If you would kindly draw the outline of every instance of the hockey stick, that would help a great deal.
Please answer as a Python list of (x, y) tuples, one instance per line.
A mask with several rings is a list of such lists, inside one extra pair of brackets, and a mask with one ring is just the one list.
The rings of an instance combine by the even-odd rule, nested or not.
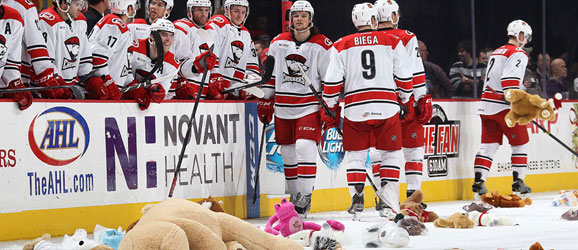
[[(206, 78), (209, 73), (207, 69), (206, 57), (202, 57), (200, 61), (201, 66), (206, 69), (203, 74), (201, 82), (193, 108), (191, 115), (187, 123), (187, 132), (181, 150), (176, 168), (174, 174), (171, 186), (169, 192), (168, 196), (170, 199), (173, 195), (177, 180), (178, 174), (180, 170), (184, 154), (185, 151), (191, 136), (192, 122), (195, 116), (198, 106), (203, 87), (205, 83)], [(209, 51), (212, 53), (214, 46), (212, 39), (207, 35), (199, 33), (206, 32), (204, 29), (199, 29), (198, 32), (200, 36), (204, 38), (206, 42), (210, 47)]]
[(257, 163), (256, 175), (255, 186), (253, 196), (253, 202), (251, 203), (255, 204), (256, 203), (257, 195), (257, 186), (259, 182), (259, 176), (260, 176), (259, 172), (262, 155), (262, 151), (264, 142), (266, 138), (265, 139), (266, 131), (266, 127), (268, 126), (269, 122), (265, 116), (265, 121), (263, 124), (263, 130), (261, 136), (261, 140), (259, 148), (259, 157)]
[[(332, 118), (336, 120), (337, 119), (336, 114), (329, 110), (325, 103), (319, 94), (314, 87), (312, 83), (299, 63), (295, 64), (297, 65), (306, 83), (314, 94), (316, 98), (322, 107), (325, 112), (326, 113)], [(337, 125), (336, 127), (335, 127), (340, 136), (344, 137), (343, 136), (342, 132), (339, 126), (340, 121), (336, 121)]]
[(41, 91), (46, 90), (61, 89), (65, 88), (70, 89), (74, 98), (80, 100), (85, 99), (83, 91), (79, 85), (61, 85), (59, 86), (53, 86), (37, 87), (33, 87), (14, 89), (0, 89), (0, 93), (12, 93), (30, 91)]
[(256, 87), (267, 83), (271, 78), (273, 73), (275, 62), (275, 58), (272, 56), (268, 56), (266, 60), (264, 61), (265, 67), (265, 73), (262, 79), (263, 80), (257, 81), (259, 82), (250, 83), (236, 87), (225, 89), (221, 94), (225, 94), (240, 90), (247, 89), (252, 87)]
[[(537, 122), (535, 120), (531, 120), (532, 124), (536, 126), (541, 130), (548, 135), (558, 143), (573, 154), (574, 156), (578, 157), (578, 152), (577, 152), (573, 150), (563, 142), (559, 139)], [(485, 86), (493, 93), (499, 95), (499, 93), (495, 90), (489, 86)], [(509, 104), (511, 102), (506, 101), (504, 97), (501, 99)]]

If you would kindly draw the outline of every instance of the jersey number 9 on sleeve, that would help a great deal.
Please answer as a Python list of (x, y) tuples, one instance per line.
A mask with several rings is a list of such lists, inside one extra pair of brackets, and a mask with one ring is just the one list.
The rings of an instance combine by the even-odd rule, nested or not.
[(369, 80), (374, 78), (376, 74), (375, 59), (374, 52), (370, 50), (363, 50), (361, 54), (361, 62), (363, 69), (365, 69), (362, 74), (364, 78)]

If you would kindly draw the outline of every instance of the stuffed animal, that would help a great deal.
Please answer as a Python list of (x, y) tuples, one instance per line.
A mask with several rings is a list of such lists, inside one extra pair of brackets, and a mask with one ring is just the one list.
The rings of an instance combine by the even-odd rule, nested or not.
[[(224, 202), (215, 200), (212, 196), (207, 197), (209, 198), (203, 198), (202, 200), (198, 201), (196, 202), (215, 212), (225, 212), (222, 206)], [(136, 220), (136, 221), (132, 223), (128, 226), (126, 230), (127, 232), (131, 230), (137, 224), (139, 220)]]
[(480, 212), (480, 213), (488, 211), (494, 208), (494, 206), (490, 204), (486, 203), (480, 203), (472, 202), (471, 204), (463, 206), (462, 208), (467, 212), (476, 211)]
[[(315, 223), (311, 222), (304, 222), (302, 218), (298, 214), (295, 210), (294, 205), (285, 198), (281, 198), (281, 204), (277, 203), (273, 206), (276, 212), (268, 221), (265, 228), (265, 231), (274, 235), (278, 235), (280, 232), (283, 237), (291, 236), (290, 235), (300, 231), (310, 229), (318, 232), (321, 228), (321, 226)], [(273, 224), (278, 221), (277, 225), (273, 227)]]
[(23, 250), (112, 250), (114, 249), (104, 244), (100, 244), (93, 240), (88, 239), (87, 232), (83, 229), (77, 229), (72, 236), (64, 235), (62, 243), (56, 244), (50, 241), (51, 237), (49, 234), (45, 234), (42, 236), (32, 241), (28, 242), (23, 246)]
[(335, 229), (336, 228), (345, 228), (342, 224), (336, 221), (332, 221), (341, 224), (341, 226), (331, 225), (328, 223), (324, 223), (321, 230), (317, 231), (311, 230), (303, 230), (295, 233), (287, 237), (288, 238), (297, 241), (301, 246), (306, 247), (312, 247), (312, 249), (317, 250), (325, 249), (330, 250), (337, 250), (342, 249), (342, 245), (348, 242), (348, 239), (346, 235), (343, 230)]
[(395, 222), (391, 221), (386, 221), (386, 222), (372, 226), (368, 228), (363, 232), (362, 237), (362, 243), (365, 248), (394, 248), (407, 247), (409, 243), (409, 236), (408, 232), (404, 229), (398, 226)]
[(554, 111), (549, 101), (537, 95), (531, 95), (520, 89), (512, 89), (506, 91), (505, 96), (506, 101), (510, 102), (510, 110), (505, 117), (505, 121), (508, 127), (514, 127), (516, 124), (525, 125), (536, 118), (544, 120), (555, 120), (556, 116)]
[(416, 217), (419, 221), (424, 222), (433, 222), (440, 217), (434, 212), (424, 210), (422, 203), (424, 199), (423, 191), (417, 190), (404, 201), (404, 202), (400, 204), (400, 213), (404, 215), (404, 217), (411, 216)]
[(440, 218), (434, 221), (434, 225), (435, 227), (446, 228), (473, 228), (475, 224), (474, 223), (470, 218), (469, 220), (468, 214), (464, 213), (455, 213), (452, 215), (447, 219)]
[(481, 198), (482, 202), (490, 204), (496, 207), (523, 207), (527, 205), (532, 205), (532, 200), (528, 197), (524, 199), (515, 194), (509, 195), (499, 195), (498, 191), (496, 190), (492, 192), (484, 194)]
[(511, 220), (509, 217), (505, 216), (497, 216), (493, 214), (485, 212), (479, 212), (474, 210), (468, 213), (468, 217), (475, 223), (475, 226), (486, 226), (490, 227), (501, 226), (511, 226), (518, 225), (518, 224)]
[(416, 218), (416, 217), (409, 216), (402, 219), (397, 222), (398, 226), (406, 230), (411, 236), (420, 235), (427, 233), (427, 229), (424, 223), (423, 223)]
[(261, 230), (249, 223), (234, 216), (224, 213), (214, 212), (197, 203), (183, 199), (169, 199), (157, 204), (146, 205), (143, 209), (143, 215), (133, 229), (126, 233), (119, 246), (119, 250), (140, 249), (169, 249), (173, 250), (188, 249), (204, 250), (247, 249), (255, 250), (276, 249), (303, 249), (298, 243), (289, 239), (274, 236)]
[(562, 219), (574, 221), (574, 220), (578, 220), (578, 210), (576, 209), (570, 209), (563, 214), (561, 216)]
[(570, 207), (574, 207), (578, 206), (578, 191), (570, 191), (562, 190), (557, 197), (555, 197), (552, 203), (552, 205), (556, 207), (561, 206)]
[(540, 243), (539, 242), (535, 242), (537, 243), (532, 244), (529, 249), (530, 250), (544, 250), (544, 249)]

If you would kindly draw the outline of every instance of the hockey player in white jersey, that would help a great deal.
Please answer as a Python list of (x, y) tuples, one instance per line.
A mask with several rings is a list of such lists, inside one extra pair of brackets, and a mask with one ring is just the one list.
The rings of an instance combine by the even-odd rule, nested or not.
[[(46, 9), (39, 14), (39, 25), (46, 40), (48, 50), (50, 57), (54, 59), (55, 69), (55, 73), (62, 77), (67, 85), (76, 85), (79, 81), (78, 76), (88, 75), (92, 69), (92, 54), (86, 33), (87, 24), (85, 18), (81, 12), (86, 3), (84, 0), (59, 0), (54, 7)], [(65, 94), (71, 94), (68, 90)], [(70, 98), (73, 96), (64, 96)]]
[[(46, 43), (38, 24), (39, 22), (38, 11), (35, 5), (30, 0), (4, 0), (3, 4), (12, 8), (18, 11), (24, 21), (24, 32), (22, 40), (22, 53), (21, 57), (22, 65), (21, 69), (22, 79), (25, 84), (31, 84), (42, 87), (57, 86), (65, 84), (63, 80), (54, 73), (54, 65), (47, 50)], [(64, 93), (70, 91), (66, 89), (53, 89), (51, 90), (40, 91), (43, 98), (59, 98), (69, 95)]]
[(519, 89), (527, 66), (528, 57), (523, 48), (531, 40), (532, 32), (530, 25), (521, 20), (514, 20), (507, 27), (508, 42), (494, 51), (489, 59), (479, 112), (481, 117), (482, 131), (480, 149), (475, 158), (474, 166), (475, 178), (472, 191), (479, 195), (487, 193), (485, 182), (492, 164), (492, 159), (502, 142), (503, 136), (506, 136), (511, 147), (511, 159), (513, 174), (512, 191), (524, 194), (533, 191), (524, 182), (527, 165), (527, 158), (529, 138), (526, 126), (519, 125), (511, 126), (506, 123), (505, 116), (510, 111), (510, 106), (504, 99), (510, 89)]
[[(0, 31), (0, 88), (13, 89), (25, 88), (25, 87), (21, 80), (21, 75), (19, 70), (21, 59), (22, 47), (22, 39), (24, 31), (24, 22), (20, 14), (14, 9), (5, 5), (0, 0), (0, 12), (4, 14), (0, 18), (0, 27), (4, 27)], [(1, 98), (11, 98), (17, 102), (20, 110), (25, 110), (33, 103), (33, 97), (29, 91), (23, 91), (25, 92), (7, 93), (3, 94)]]
[[(248, 0), (226, 0), (224, 5), (225, 9), (225, 15), (216, 15), (211, 18), (206, 26), (207, 31), (211, 34), (215, 45), (215, 53), (219, 59), (219, 66), (212, 71), (209, 82), (208, 97), (212, 99), (225, 99), (230, 95), (220, 93), (233, 84), (240, 84), (246, 77), (250, 73), (256, 81), (260, 80), (260, 73), (259, 64), (255, 49), (249, 31), (244, 25), (249, 13), (249, 4)], [(232, 94), (238, 99), (244, 99), (249, 96), (243, 91), (237, 94)]]
[(111, 13), (102, 18), (95, 26), (89, 36), (89, 40), (93, 56), (93, 69), (96, 71), (95, 76), (88, 80), (86, 87), (89, 97), (101, 99), (116, 100), (120, 99), (121, 95), (119, 90), (119, 86), (124, 86), (126, 79), (131, 72), (130, 65), (130, 59), (128, 55), (128, 49), (133, 43), (132, 36), (125, 23), (136, 15), (137, 5), (137, 0), (110, 0), (110, 6)]
[[(428, 123), (432, 116), (432, 99), (430, 95), (426, 93), (425, 76), (425, 72), (418, 48), (418, 40), (414, 33), (409, 31), (396, 28), (399, 21), (399, 7), (395, 0), (377, 0), (375, 5), (379, 13), (379, 30), (388, 33), (392, 34), (400, 38), (407, 53), (412, 75), (413, 89), (413, 96), (404, 107), (404, 114), (401, 120), (402, 128), (402, 143), (405, 161), (405, 165), (404, 169), (407, 185), (407, 189), (406, 194), (408, 198), (416, 190), (421, 189), (424, 153), (424, 139), (423, 124)], [(384, 184), (384, 181), (399, 181), (400, 170), (389, 170), (382, 167), (379, 169), (374, 169), (374, 179), (379, 183)], [(378, 202), (376, 209), (383, 215), (383, 202)]]
[(269, 54), (277, 58), (272, 77), (268, 83), (262, 87), (266, 95), (258, 103), (259, 118), (264, 122), (271, 122), (274, 110), (275, 116), (275, 127), (276, 141), (281, 147), (285, 175), (291, 202), (295, 203), (295, 208), (298, 213), (304, 215), (309, 210), (316, 177), (316, 147), (320, 140), (321, 130), (321, 123), (319, 114), (320, 104), (299, 70), (300, 65), (318, 93), (322, 91), (322, 81), (325, 75), (333, 42), (320, 33), (313, 23), (314, 9), (308, 1), (299, 0), (294, 3), (290, 10), (290, 31), (281, 34), (274, 38), (269, 48)]
[[(207, 52), (210, 48), (207, 44), (197, 33), (199, 29), (203, 29), (209, 19), (212, 7), (210, 0), (187, 0), (187, 18), (180, 19), (174, 22), (175, 28), (175, 41), (173, 47), (177, 60), (194, 59), (203, 53)], [(176, 99), (195, 99), (202, 80), (202, 74), (197, 74), (187, 77), (179, 76), (179, 79), (173, 83)], [(206, 99), (207, 88), (203, 87), (200, 99)]]
[(143, 39), (147, 39), (150, 34), (150, 25), (160, 18), (168, 18), (172, 9), (174, 5), (174, 0), (147, 0), (144, 7), (145, 9), (145, 18), (138, 18), (130, 23), (128, 23), (128, 27), (132, 35), (134, 40)]
[[(353, 203), (347, 212), (354, 214), (363, 211), (364, 203), (365, 163), (370, 146), (374, 144), (381, 157), (381, 167), (387, 171), (399, 171), (403, 155), (402, 150), (401, 127), (399, 115), (399, 105), (408, 102), (413, 92), (411, 72), (409, 68), (408, 60), (402, 40), (391, 34), (375, 30), (378, 24), (378, 11), (371, 3), (363, 3), (354, 5), (352, 13), (352, 21), (359, 31), (354, 34), (346, 36), (335, 42), (323, 87), (323, 97), (329, 108), (339, 116), (338, 107), (339, 94), (343, 88), (345, 101), (343, 129), (343, 147), (346, 152), (343, 163), (347, 170), (347, 178)], [(391, 208), (393, 213), (399, 212), (399, 182), (392, 180), (384, 179), (387, 183), (376, 192), (381, 192), (381, 197), (386, 197), (385, 201)], [(326, 123), (336, 127), (336, 120), (321, 109), (322, 119)]]

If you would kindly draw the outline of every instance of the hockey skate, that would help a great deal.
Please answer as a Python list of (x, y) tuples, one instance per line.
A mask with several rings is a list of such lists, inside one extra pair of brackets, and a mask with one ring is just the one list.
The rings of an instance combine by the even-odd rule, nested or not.
[(474, 196), (475, 200), (481, 200), (481, 197), (482, 195), (487, 193), (488, 191), (485, 185), (485, 181), (483, 180), (482, 179), (482, 174), (478, 172), (475, 173), (475, 178), (474, 183), (472, 186), (472, 191), (474, 192)]
[(353, 215), (353, 220), (355, 221), (359, 221), (360, 217), (360, 213), (363, 212), (364, 208), (364, 197), (363, 193), (357, 193), (352, 196), (352, 203), (350, 207), (347, 211), (348, 211), (348, 213)]
[(526, 185), (522, 179), (516, 178), (518, 179), (515, 179), (512, 185), (512, 191), (517, 195), (522, 195), (527, 194), (532, 192), (532, 189), (528, 186)]
[(310, 209), (311, 203), (311, 198), (312, 194), (304, 195), (300, 193), (298, 193), (294, 205), (295, 205), (295, 209), (299, 215), (303, 218), (307, 218), (307, 214)]

